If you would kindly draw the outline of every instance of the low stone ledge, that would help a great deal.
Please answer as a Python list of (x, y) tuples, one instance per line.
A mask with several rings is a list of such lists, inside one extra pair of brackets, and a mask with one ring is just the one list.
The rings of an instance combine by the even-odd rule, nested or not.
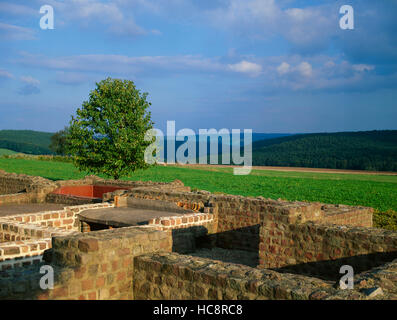
[(16, 241), (12, 242), (0, 243), (0, 270), (6, 270), (11, 269), (17, 267), (30, 265), (34, 263), (42, 262), (42, 256), (45, 250), (51, 248), (51, 238), (43, 238), (45, 239), (36, 240)]
[(144, 227), (142, 226), (136, 227), (134, 226), (108, 230), (94, 231), (87, 233), (80, 233), (68, 236), (56, 236), (52, 238), (52, 263), (68, 266), (77, 266), (95, 262), (100, 263), (105, 259), (113, 260), (119, 255), (126, 255), (133, 256), (155, 251), (171, 251), (172, 245), (172, 240), (170, 232), (161, 231), (149, 226)]

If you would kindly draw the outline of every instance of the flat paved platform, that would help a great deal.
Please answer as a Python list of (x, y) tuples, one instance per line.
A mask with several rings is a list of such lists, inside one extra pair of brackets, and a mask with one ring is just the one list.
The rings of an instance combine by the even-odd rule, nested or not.
[(23, 214), (34, 213), (49, 211), (62, 210), (65, 206), (69, 206), (67, 204), (63, 204), (41, 203), (35, 203), (33, 204), (8, 204), (0, 205), (0, 217)]
[(82, 211), (79, 215), (83, 221), (100, 224), (109, 225), (117, 227), (124, 227), (129, 226), (142, 225), (147, 224), (150, 219), (162, 217), (173, 216), (182, 216), (185, 214), (181, 213), (148, 209), (142, 209), (127, 207), (121, 207), (117, 208), (109, 208), (89, 210)]

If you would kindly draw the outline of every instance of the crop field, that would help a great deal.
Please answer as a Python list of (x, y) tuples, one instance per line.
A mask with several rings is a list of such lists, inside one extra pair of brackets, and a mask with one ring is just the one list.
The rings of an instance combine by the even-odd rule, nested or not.
[[(224, 193), (247, 196), (262, 196), (266, 198), (307, 201), (317, 201), (325, 203), (369, 206), (375, 209), (374, 223), (378, 227), (397, 230), (397, 175), (387, 175), (343, 174), (329, 173), (259, 170), (253, 170), (249, 176), (234, 176), (231, 168), (195, 168), (171, 166), (156, 166), (144, 171), (137, 171), (124, 179), (131, 180), (136, 180), (169, 182), (179, 178), (186, 185), (196, 189), (201, 189), (216, 193)], [(44, 161), (28, 159), (10, 159), (0, 158), (0, 169), (10, 172), (41, 176), (53, 180), (79, 179), (90, 173), (79, 172), (72, 163), (52, 161)]]

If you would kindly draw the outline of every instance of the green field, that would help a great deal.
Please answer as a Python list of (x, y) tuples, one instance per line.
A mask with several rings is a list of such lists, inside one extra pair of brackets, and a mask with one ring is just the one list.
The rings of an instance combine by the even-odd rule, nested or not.
[(12, 155), (18, 153), (12, 150), (0, 148), (0, 156), (5, 155)]
[[(168, 167), (158, 166), (145, 171), (139, 171), (125, 179), (134, 180), (147, 180), (167, 182), (177, 179), (182, 180), (184, 184), (194, 188), (217, 192), (247, 196), (262, 196), (275, 199), (281, 198), (288, 200), (318, 201), (323, 203), (357, 205), (373, 207), (376, 211), (375, 221), (376, 225), (397, 230), (397, 176), (385, 175), (344, 174), (326, 173), (290, 172), (255, 170), (248, 176), (233, 176), (231, 168), (196, 169), (167, 166)], [(38, 175), (53, 180), (76, 179), (83, 178), (87, 173), (81, 173), (71, 163), (20, 159), (8, 159), (0, 158), (0, 169), (10, 172)]]

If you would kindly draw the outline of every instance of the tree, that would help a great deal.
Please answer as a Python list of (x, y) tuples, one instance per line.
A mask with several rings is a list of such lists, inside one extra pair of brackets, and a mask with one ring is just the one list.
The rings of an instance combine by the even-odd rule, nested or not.
[(49, 147), (53, 152), (59, 155), (65, 155), (68, 153), (67, 148), (67, 143), (66, 139), (69, 129), (68, 127), (64, 127), (64, 129), (57, 132), (52, 136), (51, 137), (51, 143)]
[(71, 119), (67, 140), (68, 148), (75, 164), (81, 171), (85, 170), (95, 173), (102, 173), (115, 179), (125, 176), (138, 169), (147, 169), (150, 165), (144, 161), (145, 149), (154, 141), (154, 137), (149, 141), (144, 141), (145, 133), (152, 128), (154, 124), (151, 120), (151, 114), (148, 110), (151, 103), (146, 100), (148, 93), (142, 93), (137, 89), (132, 81), (108, 78), (96, 84), (96, 89), (90, 92), (89, 101), (84, 101), (81, 108), (77, 109), (76, 116)]

